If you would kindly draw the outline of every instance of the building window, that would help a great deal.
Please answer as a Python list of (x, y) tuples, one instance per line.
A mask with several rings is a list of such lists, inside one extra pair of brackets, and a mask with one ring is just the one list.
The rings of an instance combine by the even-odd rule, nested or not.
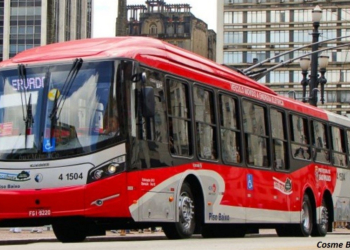
[(270, 22), (273, 23), (289, 22), (290, 14), (289, 10), (283, 10), (273, 11), (273, 9), (270, 13)]
[(184, 25), (181, 24), (177, 26), (177, 33), (179, 34), (183, 34), (184, 32)]
[(167, 34), (170, 35), (174, 34), (174, 25), (172, 24), (168, 24), (166, 31)]
[(247, 18), (248, 22), (251, 23), (265, 23), (266, 21), (266, 11), (248, 11)]
[(257, 62), (260, 62), (266, 59), (266, 52), (262, 52), (248, 51), (247, 54), (247, 62), (249, 63), (253, 63), (254, 59), (257, 59)]
[(224, 32), (224, 44), (243, 43), (243, 32)]
[(273, 71), (271, 72), (270, 73), (270, 83), (289, 83), (289, 71)]
[(271, 34), (270, 39), (271, 43), (286, 43), (290, 42), (289, 35), (289, 31), (273, 31), (273, 30), (269, 33)]
[(243, 23), (243, 13), (241, 12), (224, 12), (224, 24), (239, 24)]
[(256, 43), (266, 43), (266, 32), (264, 31), (250, 31), (252, 32), (248, 32), (248, 37), (247, 41), (249, 44)]
[(158, 34), (157, 29), (157, 25), (155, 24), (151, 24), (149, 30), (149, 34), (152, 35), (157, 35)]
[(294, 10), (294, 20), (297, 20), (300, 24), (304, 25), (305, 22), (312, 22), (312, 18), (311, 11), (309, 9), (305, 10), (307, 9), (297, 10), (298, 9)]
[(224, 55), (224, 64), (230, 64), (239, 63), (243, 63), (243, 52), (228, 52), (230, 51), (226, 52), (225, 50)]
[(71, 38), (70, 30), (71, 24), (71, 2), (70, 0), (66, 0), (65, 5), (66, 9), (65, 18), (65, 41), (69, 41)]
[(312, 35), (311, 37), (308, 33), (308, 30), (295, 30), (293, 31), (294, 35), (294, 42), (297, 43), (306, 43), (304, 44), (312, 43)]

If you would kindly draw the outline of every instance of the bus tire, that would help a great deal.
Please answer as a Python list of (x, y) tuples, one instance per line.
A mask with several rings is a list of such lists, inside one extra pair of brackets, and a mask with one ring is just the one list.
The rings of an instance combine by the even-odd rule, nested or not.
[(85, 240), (87, 236), (87, 234), (85, 230), (87, 228), (78, 222), (74, 221), (70, 222), (61, 222), (53, 223), (52, 226), (55, 235), (58, 241), (65, 243), (81, 242)]
[(302, 205), (301, 216), (301, 221), (300, 225), (296, 231), (296, 235), (294, 236), (308, 237), (310, 236), (312, 231), (313, 225), (313, 217), (311, 203), (308, 195), (306, 194), (304, 194)]
[(163, 230), (168, 239), (179, 239), (190, 238), (194, 232), (196, 224), (195, 219), (195, 209), (194, 198), (190, 186), (186, 181), (182, 185), (177, 205), (179, 217), (179, 222), (171, 223), (167, 224), (163, 226)]
[(322, 223), (318, 223), (316, 222), (313, 227), (312, 234), (310, 234), (314, 237), (322, 237), (326, 236), (328, 228), (329, 219), (328, 214), (329, 209), (328, 208), (325, 200), (323, 197), (322, 204), (322, 205), (320, 209), (320, 222)]
[(310, 236), (313, 229), (313, 223), (312, 218), (313, 220), (312, 208), (310, 200), (308, 195), (305, 194), (303, 198), (301, 213), (301, 222), (298, 224), (283, 224), (276, 227), (276, 231), (278, 236), (281, 237), (308, 237)]

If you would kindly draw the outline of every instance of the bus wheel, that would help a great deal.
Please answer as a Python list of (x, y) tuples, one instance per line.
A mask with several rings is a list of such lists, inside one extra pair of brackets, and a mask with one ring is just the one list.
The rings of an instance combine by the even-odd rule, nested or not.
[(320, 223), (315, 223), (314, 227), (313, 225), (312, 236), (317, 237), (324, 237), (327, 233), (329, 220), (328, 217), (328, 210), (327, 205), (324, 199), (323, 197), (322, 204), (322, 205), (320, 209)]
[(311, 205), (309, 197), (305, 194), (303, 198), (302, 208), (301, 213), (301, 222), (298, 224), (283, 224), (276, 227), (276, 231), (278, 236), (283, 237), (307, 237), (311, 235), (311, 233), (313, 225), (312, 220), (312, 212)]
[(301, 215), (301, 222), (299, 230), (298, 229), (296, 233), (299, 234), (296, 236), (303, 236), (307, 237), (311, 235), (312, 227), (313, 229), (313, 224), (312, 220), (313, 218), (311, 204), (309, 197), (305, 194), (303, 198), (302, 208)]
[(195, 211), (194, 200), (192, 192), (189, 184), (185, 182), (181, 188), (180, 195), (177, 206), (179, 210), (179, 222), (174, 223), (170, 223), (163, 226), (163, 230), (168, 239), (180, 239), (187, 238), (191, 237), (194, 232), (195, 228)]
[(53, 223), (52, 225), (54, 233), (58, 241), (60, 241), (64, 243), (75, 242), (81, 242), (85, 240), (87, 235), (85, 228), (79, 221), (69, 221), (65, 222), (61, 222)]

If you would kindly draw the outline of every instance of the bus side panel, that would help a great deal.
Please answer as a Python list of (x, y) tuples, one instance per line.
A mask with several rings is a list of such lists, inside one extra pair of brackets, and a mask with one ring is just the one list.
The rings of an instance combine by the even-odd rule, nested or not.
[(130, 217), (130, 214), (128, 210), (128, 201), (127, 184), (126, 180), (127, 176), (127, 173), (121, 173), (121, 174), (97, 181), (86, 186), (86, 200), (85, 204), (86, 210), (86, 216), (91, 217), (116, 217), (123, 218)]
[(0, 192), (1, 201), (0, 212), (0, 219), (18, 219), (25, 218), (46, 217), (69, 216), (79, 216), (84, 215), (85, 186), (76, 186), (78, 187), (62, 188), (58, 188), (54, 190), (54, 196), (52, 189), (42, 190), (35, 190), (5, 191)]

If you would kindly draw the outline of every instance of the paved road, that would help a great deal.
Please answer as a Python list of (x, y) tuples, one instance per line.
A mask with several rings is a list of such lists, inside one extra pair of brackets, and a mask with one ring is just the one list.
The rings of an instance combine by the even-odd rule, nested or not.
[[(32, 228), (22, 228), (20, 233), (15, 233), (11, 232), (9, 228), (0, 228), (0, 245), (24, 244), (38, 242), (57, 242), (56, 238), (52, 230), (48, 230), (48, 228), (44, 227), (37, 229), (42, 229), (42, 232), (31, 232)], [(114, 233), (110, 231), (106, 231), (106, 236), (96, 237), (88, 237), (86, 241), (89, 242), (117, 241), (128, 241), (151, 240), (167, 240), (163, 232), (157, 232), (153, 233), (149, 232), (140, 233), (136, 232), (131, 232), (130, 234), (126, 234), (126, 236), (122, 236), (118, 233)], [(255, 234), (249, 235), (242, 239), (254, 237), (253, 238), (261, 237), (266, 238), (274, 237), (272, 238), (277, 238), (275, 230), (271, 229), (264, 229), (260, 231), (259, 235)], [(346, 229), (337, 229), (333, 232), (328, 234), (326, 238), (329, 236), (336, 237), (341, 236), (347, 236), (350, 242), (350, 230)], [(199, 235), (196, 235), (192, 238), (197, 239), (203, 238)], [(301, 237), (296, 239), (302, 239)]]
[[(205, 249), (216, 250), (222, 249), (247, 250), (307, 250), (324, 248), (345, 249), (346, 244), (350, 244), (349, 230), (341, 232), (340, 231), (330, 234), (325, 237), (291, 238), (278, 237), (274, 234), (269, 233), (273, 231), (264, 231), (262, 235), (249, 235), (243, 238), (211, 239), (204, 239), (199, 236), (194, 236), (193, 238), (185, 240), (167, 240), (161, 232), (153, 234), (147, 233), (141, 235), (137, 233), (123, 237), (116, 234), (109, 236), (99, 238), (93, 237), (89, 238), (86, 242), (81, 243), (63, 244), (55, 240), (49, 232), (44, 232), (41, 234), (32, 234), (29, 232), (22, 232), (20, 237), (32, 237), (41, 235), (40, 240), (32, 239), (28, 242), (17, 240), (16, 243), (4, 245), (0, 247), (7, 250), (68, 250), (94, 250), (98, 249), (109, 250), (125, 249), (132, 250), (152, 250), (156, 249), (177, 250), (201, 250)], [(332, 244), (333, 247), (322, 247), (323, 245)], [(8, 231), (3, 231), (4, 235), (9, 235)], [(51, 235), (51, 238), (43, 238), (49, 235)], [(0, 244), (6, 242), (2, 241)]]

